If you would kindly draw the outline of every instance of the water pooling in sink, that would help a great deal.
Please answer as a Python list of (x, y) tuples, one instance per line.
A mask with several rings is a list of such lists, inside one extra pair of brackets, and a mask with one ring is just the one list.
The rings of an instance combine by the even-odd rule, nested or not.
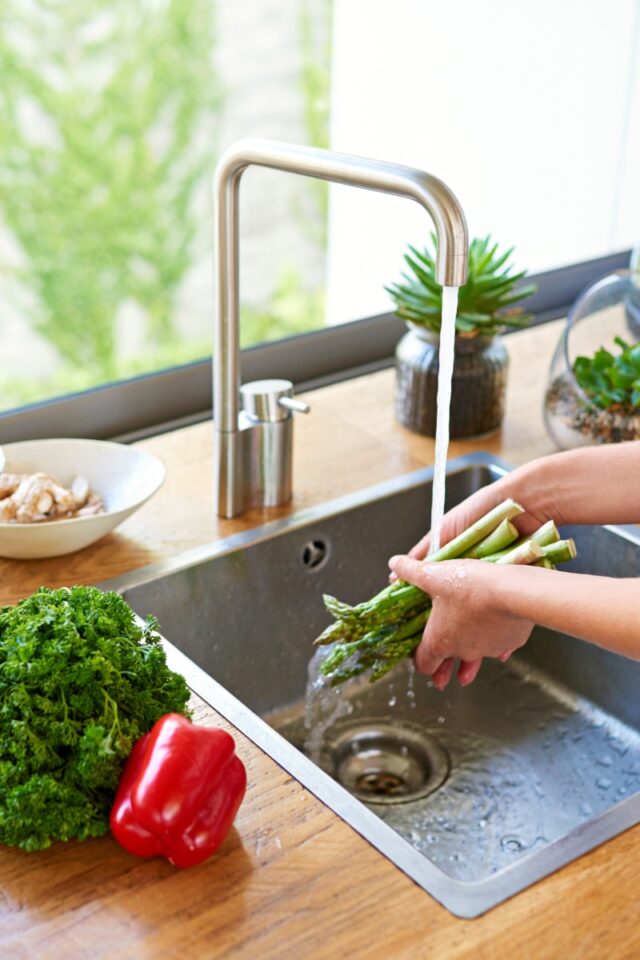
[[(313, 661), (305, 703), (267, 716), (268, 722), (336, 780), (344, 785), (417, 850), (449, 876), (463, 881), (479, 881), (534, 853), (635, 790), (640, 786), (640, 736), (522, 660), (515, 659), (506, 666), (489, 660), (471, 689), (456, 688), (441, 695), (425, 677), (415, 676), (409, 661), (373, 686), (360, 676), (336, 689), (328, 688), (317, 671), (325, 651), (319, 650)], [(361, 795), (341, 775), (342, 746), (353, 728), (355, 748), (362, 743), (363, 732), (390, 729), (399, 737), (422, 735), (446, 755), (449, 766), (432, 793), (402, 802)]]

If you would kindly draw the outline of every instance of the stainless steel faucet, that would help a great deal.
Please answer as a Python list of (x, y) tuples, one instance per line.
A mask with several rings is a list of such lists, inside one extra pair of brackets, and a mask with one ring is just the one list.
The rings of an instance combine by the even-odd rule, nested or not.
[(441, 180), (419, 169), (320, 149), (261, 139), (243, 139), (230, 146), (221, 156), (214, 176), (215, 244), (215, 293), (216, 299), (213, 388), (216, 437), (214, 475), (219, 516), (234, 518), (250, 506), (274, 506), (291, 498), (292, 411), (307, 406), (293, 399), (290, 381), (259, 381), (242, 387), (243, 408), (240, 412), (239, 267), (239, 190), (241, 175), (248, 166), (255, 165), (409, 198), (421, 204), (432, 217), (438, 241), (436, 279), (444, 286), (461, 286), (466, 281), (468, 240), (465, 216), (455, 196)]

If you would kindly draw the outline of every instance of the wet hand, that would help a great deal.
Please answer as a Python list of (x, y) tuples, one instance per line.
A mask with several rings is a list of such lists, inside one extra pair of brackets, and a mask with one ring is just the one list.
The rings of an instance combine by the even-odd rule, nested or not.
[(511, 615), (501, 608), (494, 585), (500, 578), (512, 577), (511, 571), (473, 560), (458, 560), (429, 564), (409, 556), (391, 557), (389, 565), (393, 573), (429, 594), (433, 601), (433, 609), (424, 631), (423, 638), (414, 656), (417, 670), (431, 676), (435, 685), (444, 690), (453, 675), (455, 659), (462, 661), (458, 670), (458, 681), (466, 685), (475, 679), (484, 656), (490, 656), (504, 660), (527, 641), (533, 627), (533, 622)]

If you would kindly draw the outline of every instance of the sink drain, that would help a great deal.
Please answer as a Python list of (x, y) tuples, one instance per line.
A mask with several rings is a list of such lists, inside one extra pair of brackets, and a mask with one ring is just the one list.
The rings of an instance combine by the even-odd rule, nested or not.
[(306, 543), (303, 548), (301, 554), (301, 560), (303, 565), (307, 570), (316, 571), (324, 566), (329, 556), (330, 550), (327, 541), (316, 539)]
[(447, 752), (419, 727), (372, 721), (361, 721), (341, 728), (328, 743), (333, 768), (332, 775), (351, 793), (367, 803), (386, 804), (409, 802), (426, 796), (440, 787), (448, 775), (449, 765)]

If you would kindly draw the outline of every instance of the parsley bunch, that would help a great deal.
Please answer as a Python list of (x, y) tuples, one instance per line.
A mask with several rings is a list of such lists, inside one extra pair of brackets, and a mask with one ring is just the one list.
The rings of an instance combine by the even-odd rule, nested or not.
[(83, 839), (107, 833), (109, 813), (124, 762), (136, 741), (163, 715), (170, 712), (185, 713), (189, 692), (183, 677), (169, 670), (152, 618), (143, 626), (136, 624), (132, 610), (119, 595), (84, 586), (54, 590), (42, 588), (13, 607), (0, 608), (0, 842), (33, 851), (50, 845), (53, 840)]

